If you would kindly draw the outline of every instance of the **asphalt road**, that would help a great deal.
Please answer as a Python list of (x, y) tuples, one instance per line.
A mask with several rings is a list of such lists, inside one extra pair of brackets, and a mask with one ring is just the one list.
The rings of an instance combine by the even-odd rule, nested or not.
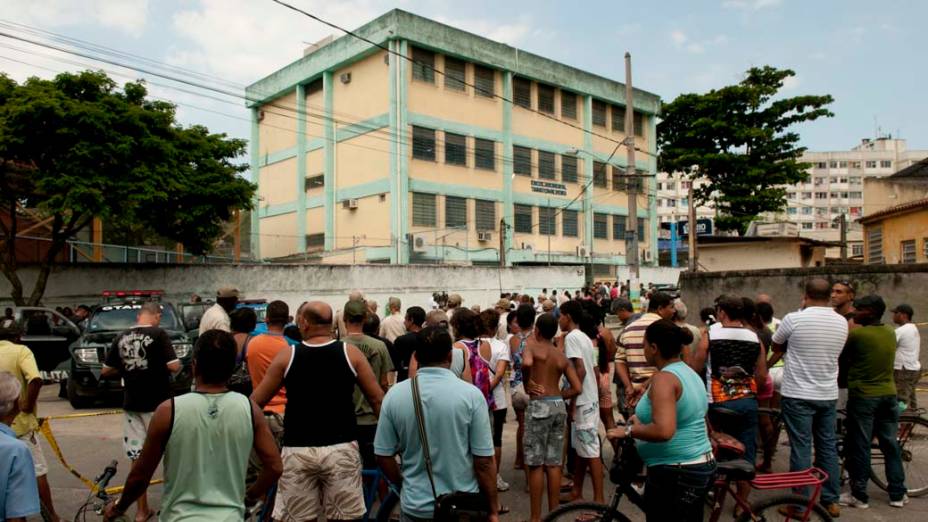
[[(85, 477), (92, 478), (99, 474), (112, 459), (117, 459), (119, 471), (112, 484), (123, 484), (130, 466), (122, 449), (122, 415), (102, 415), (51, 421), (52, 430), (66, 460)], [(888, 495), (871, 483), (871, 508), (867, 510), (844, 508), (841, 519), (852, 521), (920, 521), (928, 519), (928, 497), (912, 499), (911, 503), (903, 510), (888, 507)], [(49, 478), (57, 511), (67, 520), (71, 520), (87, 496), (89, 490), (58, 461), (47, 443), (42, 440), (49, 466)], [(529, 516), (529, 502), (523, 473), (512, 469), (516, 425), (513, 417), (505, 427), (502, 475), (511, 485), (510, 491), (501, 494), (502, 503), (513, 510), (502, 520), (517, 521), (527, 520)], [(113, 408), (105, 408), (74, 411), (66, 400), (57, 398), (57, 385), (44, 387), (39, 402), (39, 413), (43, 416), (51, 416), (108, 411)], [(778, 453), (776, 471), (786, 470), (789, 448), (783, 447)], [(624, 512), (634, 520), (644, 520), (644, 516), (634, 507), (624, 501)], [(157, 507), (163, 486), (156, 485), (149, 489), (152, 505)], [(606, 479), (607, 499), (611, 492), (610, 483)], [(920, 398), (928, 405), (928, 394), (923, 393)], [(587, 499), (592, 498), (587, 479)], [(611, 460), (611, 449), (607, 449), (607, 461)], [(95, 516), (87, 520), (99, 520)], [(730, 519), (730, 514), (722, 519)]]

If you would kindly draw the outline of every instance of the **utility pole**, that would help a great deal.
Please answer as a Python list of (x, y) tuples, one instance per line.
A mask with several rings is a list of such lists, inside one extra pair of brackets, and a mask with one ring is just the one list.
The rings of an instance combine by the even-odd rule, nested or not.
[(506, 264), (505, 239), (506, 224), (504, 218), (501, 218), (499, 228), (499, 260), (501, 268), (505, 268)]
[(697, 268), (696, 259), (697, 261), (696, 250), (696, 211), (695, 202), (693, 198), (694, 190), (691, 181), (688, 191), (688, 250), (688, 270), (691, 272), (696, 272)]
[[(551, 264), (551, 233), (547, 234), (547, 240), (548, 260), (547, 264), (550, 268)], [(547, 200), (547, 206), (549, 209), (551, 208), (550, 199), (549, 197)], [(554, 226), (553, 224), (550, 226)], [(549, 232), (553, 232), (551, 231), (549, 230)]]
[(848, 258), (847, 253), (847, 221), (846, 214), (842, 213), (839, 218), (840, 238), (840, 258), (842, 263), (846, 263)]
[(634, 112), (632, 78), (631, 67), (631, 54), (626, 51), (625, 56), (626, 87), (625, 100), (625, 142), (627, 150), (627, 158), (626, 175), (630, 182), (626, 184), (628, 200), (628, 211), (631, 223), (626, 227), (626, 261), (633, 269), (632, 273), (636, 284), (640, 277), (640, 266), (638, 258), (638, 240), (637, 191), (639, 179), (637, 173), (635, 158)]

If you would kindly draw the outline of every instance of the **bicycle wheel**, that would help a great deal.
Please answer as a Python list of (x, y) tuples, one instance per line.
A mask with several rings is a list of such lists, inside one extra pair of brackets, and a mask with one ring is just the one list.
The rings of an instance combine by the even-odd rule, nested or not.
[[(898, 439), (901, 450), (903, 467), (905, 471), (905, 478), (909, 497), (916, 497), (928, 494), (928, 420), (916, 415), (907, 414), (900, 417)], [(871, 480), (881, 489), (886, 490), (888, 486), (885, 474), (884, 458), (880, 450), (875, 447), (871, 450)]]
[(570, 522), (610, 522), (614, 521), (619, 522), (630, 522), (630, 519), (623, 514), (614, 510), (608, 505), (589, 502), (583, 502), (579, 503), (572, 503), (561, 506), (548, 514), (542, 519), (546, 522), (553, 522), (557, 521)]
[[(801, 521), (808, 502), (808, 497), (800, 495), (788, 494), (776, 496), (750, 505), (753, 513), (743, 513), (737, 518), (738, 522), (748, 522), (754, 520), (761, 520), (769, 522), (776, 521)], [(814, 521), (829, 522), (833, 521), (825, 508), (816, 502), (813, 506), (812, 512), (807, 520)], [(798, 509), (798, 516), (790, 516), (789, 509)]]

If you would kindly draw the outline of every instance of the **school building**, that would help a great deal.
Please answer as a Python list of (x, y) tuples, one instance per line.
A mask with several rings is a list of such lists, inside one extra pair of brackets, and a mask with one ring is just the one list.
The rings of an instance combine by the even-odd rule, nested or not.
[[(252, 249), (260, 259), (304, 260), (325, 263), (404, 263), (499, 264), (501, 249), (507, 266), (525, 264), (593, 264), (596, 275), (609, 277), (626, 259), (626, 230), (638, 227), (641, 264), (657, 264), (656, 165), (655, 119), (661, 105), (658, 95), (635, 89), (632, 103), (626, 103), (625, 85), (401, 10), (393, 10), (357, 29), (356, 34), (384, 48), (349, 35), (313, 44), (302, 58), (249, 86), (246, 91), (252, 115), (251, 172), (259, 188), (252, 228)], [(609, 157), (629, 132), (637, 147), (635, 168), (627, 167), (624, 145)], [(638, 220), (628, 215), (628, 183), (638, 183)], [(633, 110), (634, 129), (625, 129), (625, 110)]]

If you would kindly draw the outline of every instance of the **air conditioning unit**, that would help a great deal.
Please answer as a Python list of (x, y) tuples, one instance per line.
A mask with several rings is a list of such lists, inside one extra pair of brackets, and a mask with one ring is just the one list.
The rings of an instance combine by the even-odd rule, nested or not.
[(427, 252), (429, 244), (428, 241), (428, 236), (425, 234), (414, 234), (412, 238), (412, 246), (414, 252)]
[(347, 73), (343, 73), (340, 75), (340, 79), (341, 83), (346, 84), (350, 83), (352, 78), (351, 73), (349, 72)]
[(477, 237), (478, 241), (483, 242), (493, 241), (492, 240), (492, 232), (488, 231), (478, 231), (477, 233)]
[(353, 199), (347, 199), (342, 201), (342, 205), (344, 209), (348, 209), (353, 210), (358, 208), (358, 199), (357, 199), (351, 198)]
[(531, 253), (533, 252), (533, 246), (530, 244), (523, 243), (522, 246), (524, 251)]
[(577, 246), (576, 249), (576, 253), (577, 257), (586, 258), (588, 255), (587, 250), (585, 246)]
[(643, 249), (642, 252), (641, 258), (646, 262), (648, 262), (652, 261), (652, 254), (650, 249)]

